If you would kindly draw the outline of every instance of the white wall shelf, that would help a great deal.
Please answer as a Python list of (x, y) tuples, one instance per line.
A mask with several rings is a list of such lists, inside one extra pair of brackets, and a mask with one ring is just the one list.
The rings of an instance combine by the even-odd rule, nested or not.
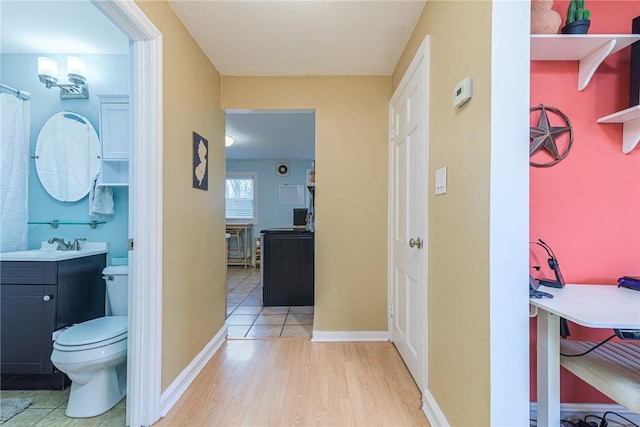
[(102, 175), (101, 180), (97, 185), (104, 186), (127, 186), (129, 181), (128, 173), (129, 163), (128, 163), (130, 140), (129, 113), (128, 95), (98, 95), (100, 102), (100, 134), (102, 149), (102, 156), (101, 160), (102, 170)]
[(640, 105), (639, 105), (608, 115), (597, 120), (598, 123), (623, 123), (623, 139), (622, 152), (626, 154), (630, 153), (638, 144), (640, 141)]
[(531, 36), (531, 60), (546, 61), (579, 61), (578, 90), (581, 91), (585, 89), (599, 66), (607, 57), (630, 45), (636, 41), (640, 40), (640, 35), (632, 35), (628, 34), (620, 35), (604, 34), (582, 35), (538, 34)]

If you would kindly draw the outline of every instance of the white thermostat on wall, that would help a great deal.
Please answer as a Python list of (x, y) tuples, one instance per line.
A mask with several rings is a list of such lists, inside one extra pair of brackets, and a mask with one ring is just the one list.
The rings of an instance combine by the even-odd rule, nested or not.
[(453, 107), (459, 107), (469, 100), (472, 96), (472, 81), (470, 77), (466, 77), (458, 83), (454, 89), (453, 94)]

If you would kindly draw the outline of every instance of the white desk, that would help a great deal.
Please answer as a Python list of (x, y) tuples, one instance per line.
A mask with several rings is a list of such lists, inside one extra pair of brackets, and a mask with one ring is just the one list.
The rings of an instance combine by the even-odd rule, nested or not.
[(560, 344), (559, 329), (561, 317), (583, 326), (594, 328), (640, 329), (640, 292), (611, 285), (575, 285), (567, 285), (562, 289), (545, 288), (541, 289), (554, 295), (554, 298), (530, 299), (530, 304), (538, 308), (537, 333), (537, 378), (538, 426), (558, 426), (560, 422), (560, 382), (559, 378), (560, 368)]

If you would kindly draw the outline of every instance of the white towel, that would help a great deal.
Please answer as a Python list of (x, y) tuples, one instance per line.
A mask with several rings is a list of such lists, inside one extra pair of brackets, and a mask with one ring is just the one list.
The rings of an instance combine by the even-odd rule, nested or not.
[(98, 184), (101, 177), (101, 172), (97, 172), (99, 173), (93, 178), (89, 195), (89, 215), (114, 215), (114, 206), (113, 193), (111, 187), (103, 186)]

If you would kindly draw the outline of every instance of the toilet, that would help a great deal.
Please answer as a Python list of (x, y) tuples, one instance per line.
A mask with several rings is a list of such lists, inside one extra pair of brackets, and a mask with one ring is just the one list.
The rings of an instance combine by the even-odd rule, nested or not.
[(81, 418), (97, 416), (115, 406), (126, 394), (127, 321), (128, 299), (128, 266), (108, 266), (103, 271), (103, 277), (106, 282), (107, 304), (111, 311), (111, 315), (87, 321), (73, 326), (61, 333), (54, 343), (51, 358), (52, 363), (69, 377), (72, 382), (66, 412), (67, 417)]

